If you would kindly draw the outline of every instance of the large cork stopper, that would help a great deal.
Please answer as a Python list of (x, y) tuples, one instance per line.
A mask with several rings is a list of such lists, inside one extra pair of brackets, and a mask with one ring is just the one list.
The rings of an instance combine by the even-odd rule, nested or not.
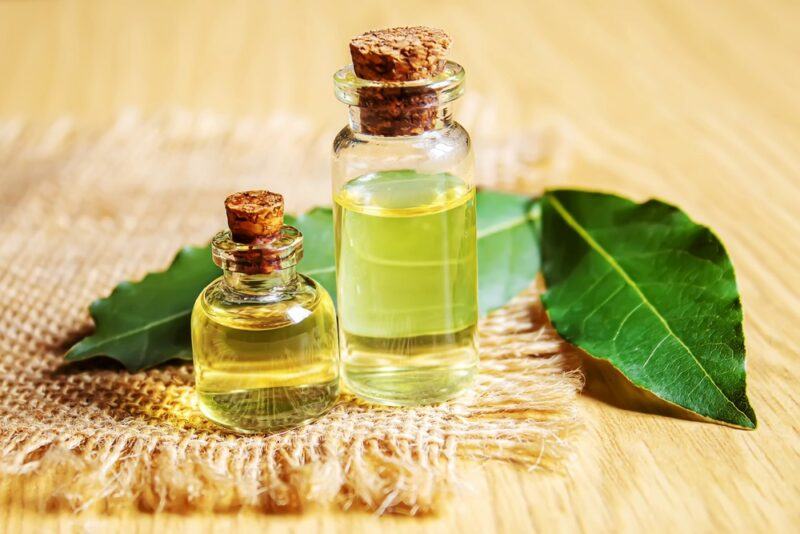
[[(446, 64), (446, 53), (452, 40), (441, 30), (424, 27), (401, 27), (368, 32), (351, 39), (350, 48), (354, 71), (359, 78), (382, 82), (404, 82), (434, 78), (442, 72)], [(389, 87), (365, 87), (359, 90), (359, 106), (361, 127), (364, 132), (372, 135), (393, 136), (417, 135), (434, 127), (438, 114), (438, 96), (434, 90), (423, 87)]]
[(446, 54), (451, 42), (449, 36), (441, 30), (427, 27), (400, 27), (368, 32), (353, 38), (349, 43), (355, 74), (362, 79), (377, 81), (408, 81), (435, 77), (443, 71), (446, 61)]
[(268, 238), (277, 235), (283, 225), (284, 203), (282, 195), (264, 190), (255, 190), (232, 194), (226, 198), (225, 203), (228, 225), (234, 240), (243, 243), (250, 243), (261, 238)]

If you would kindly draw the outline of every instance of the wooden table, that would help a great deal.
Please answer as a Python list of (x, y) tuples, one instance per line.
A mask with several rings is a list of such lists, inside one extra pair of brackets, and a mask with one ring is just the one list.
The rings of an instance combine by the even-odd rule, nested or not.
[(578, 127), (585, 155), (570, 174), (569, 184), (611, 190), (636, 197), (657, 196), (682, 206), (694, 218), (715, 228), (729, 249), (738, 273), (745, 308), (750, 397), (759, 416), (759, 430), (750, 432), (678, 418), (653, 399), (635, 391), (610, 370), (590, 364), (581, 407), (588, 427), (567, 476), (524, 472), (508, 466), (473, 467), (467, 476), (472, 489), (435, 517), (409, 518), (323, 511), (288, 516), (232, 515), (149, 515), (130, 510), (113, 516), (24, 511), (14, 494), (0, 507), (0, 531), (135, 532), (199, 532), (370, 531), (386, 527), (435, 532), (621, 531), (797, 530), (800, 525), (800, 440), (797, 384), (800, 310), (800, 2), (687, 1), (405, 2), (363, 5), (359, 2), (77, 2), (9, 1), (0, 3), (0, 116), (46, 121), (68, 114), (85, 123), (103, 123), (128, 105), (148, 111), (175, 106), (233, 114), (265, 114), (281, 108), (314, 115), (320, 121), (343, 122), (344, 109), (331, 98), (331, 72), (346, 61), (346, 43), (349, 36), (373, 27), (421, 23), (447, 28), (457, 41), (452, 55), (469, 68), (469, 89), (497, 105), (498, 119), (513, 128), (555, 111)]

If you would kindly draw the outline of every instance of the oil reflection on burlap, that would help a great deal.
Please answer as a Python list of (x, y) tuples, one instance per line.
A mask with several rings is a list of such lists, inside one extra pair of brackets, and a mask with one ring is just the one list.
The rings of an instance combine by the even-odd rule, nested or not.
[[(289, 212), (328, 203), (327, 152), (332, 133), (295, 117), (277, 115), (268, 120), (231, 120), (173, 112), (146, 119), (130, 112), (101, 132), (84, 131), (65, 120), (41, 129), (14, 122), (0, 123), (0, 302), (0, 471), (8, 484), (36, 482), (52, 506), (88, 507), (132, 503), (149, 510), (237, 509), (248, 505), (265, 510), (296, 510), (311, 502), (415, 513), (432, 509), (457, 486), (459, 459), (502, 460), (528, 467), (559, 468), (570, 452), (569, 439), (578, 427), (575, 400), (580, 381), (564, 345), (547, 324), (535, 287), (481, 323), (481, 374), (473, 392), (444, 406), (409, 409), (370, 407), (345, 394), (331, 413), (311, 424), (279, 435), (242, 437), (216, 430), (199, 415), (194, 402), (190, 364), (177, 364), (130, 375), (111, 361), (64, 365), (64, 347), (92, 327), (85, 307), (95, 298), (106, 295), (120, 280), (140, 278), (146, 271), (163, 268), (182, 244), (203, 242), (225, 222), (220, 200), (235, 189), (268, 188), (286, 192)], [(562, 132), (550, 125), (507, 140), (478, 142), (479, 184), (506, 188), (535, 187), (540, 172), (558, 172), (569, 160)], [(486, 120), (474, 105), (467, 122)]]

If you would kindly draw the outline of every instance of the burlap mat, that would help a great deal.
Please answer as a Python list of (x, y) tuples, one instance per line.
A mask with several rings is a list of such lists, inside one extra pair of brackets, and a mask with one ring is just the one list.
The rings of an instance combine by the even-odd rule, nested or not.
[[(575, 400), (580, 381), (559, 339), (545, 322), (535, 288), (481, 323), (481, 368), (473, 393), (443, 406), (406, 409), (368, 407), (345, 395), (331, 413), (311, 424), (279, 435), (241, 437), (219, 431), (204, 421), (195, 407), (191, 364), (173, 365), (131, 375), (110, 361), (64, 365), (64, 348), (92, 329), (86, 306), (121, 282), (167, 266), (179, 245), (204, 242), (225, 223), (221, 200), (232, 191), (265, 187), (286, 193), (289, 212), (329, 203), (328, 150), (334, 132), (291, 116), (275, 116), (268, 120), (227, 120), (219, 117), (172, 112), (145, 119), (135, 113), (123, 114), (109, 129), (92, 133), (64, 120), (40, 129), (20, 122), (0, 122), (0, 472), (9, 484), (36, 482), (52, 504), (83, 508), (129, 501), (150, 510), (233, 509), (250, 505), (266, 510), (298, 509), (309, 501), (415, 513), (431, 509), (457, 480), (457, 459), (513, 461), (525, 467), (556, 467), (569, 453), (568, 437), (577, 427)], [(477, 139), (480, 183), (516, 189), (535, 186), (538, 172), (556, 172), (567, 159), (558, 132), (546, 127), (506, 140)], [(474, 104), (466, 125), (482, 130)]]

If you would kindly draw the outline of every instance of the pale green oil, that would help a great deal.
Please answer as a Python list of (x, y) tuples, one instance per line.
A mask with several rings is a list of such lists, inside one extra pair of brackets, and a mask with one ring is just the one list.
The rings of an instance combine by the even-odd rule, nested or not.
[(392, 171), (369, 174), (348, 182), (335, 197), (337, 281), (342, 366), (344, 380), (350, 390), (367, 399), (386, 404), (409, 405), (436, 403), (451, 398), (472, 384), (478, 360), (476, 329), (478, 315), (475, 190), (452, 174), (422, 174), (410, 171)]
[(240, 432), (272, 432), (292, 427), (314, 419), (333, 405), (338, 393), (338, 345), (333, 304), (328, 294), (312, 280), (302, 277), (306, 284), (293, 298), (268, 304), (232, 302), (226, 296), (221, 279), (209, 286), (197, 299), (192, 316), (192, 334), (197, 396), (200, 408), (204, 415), (218, 424)]

